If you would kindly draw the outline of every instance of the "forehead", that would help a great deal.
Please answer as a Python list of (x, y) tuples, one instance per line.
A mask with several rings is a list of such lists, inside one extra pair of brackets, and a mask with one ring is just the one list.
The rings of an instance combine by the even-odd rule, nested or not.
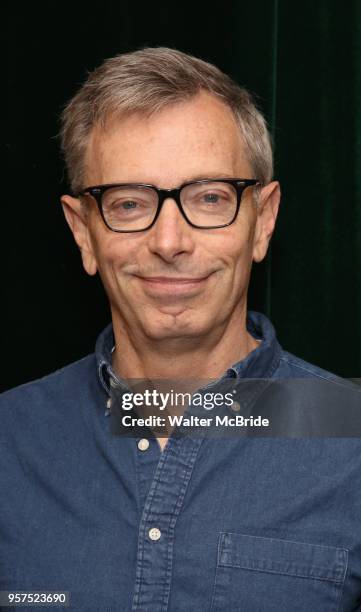
[(87, 150), (85, 167), (87, 184), (129, 181), (154, 183), (161, 187), (171, 187), (190, 179), (210, 176), (235, 176), (252, 177), (246, 156), (242, 136), (232, 111), (220, 100), (213, 95), (203, 92), (188, 101), (166, 107), (149, 116), (143, 114), (135, 113), (125, 118), (109, 121), (105, 128), (98, 126), (92, 130)]

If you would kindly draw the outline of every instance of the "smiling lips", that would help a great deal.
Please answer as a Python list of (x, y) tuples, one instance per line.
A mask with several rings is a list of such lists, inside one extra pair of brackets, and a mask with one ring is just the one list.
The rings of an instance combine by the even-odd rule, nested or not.
[(143, 280), (145, 280), (149, 282), (168, 283), (190, 283), (199, 282), (203, 280), (207, 277), (195, 278), (189, 278), (167, 277), (143, 277)]
[(150, 291), (151, 294), (156, 295), (175, 295), (179, 296), (183, 294), (189, 294), (198, 290), (207, 280), (210, 276), (210, 274), (202, 278), (182, 277), (138, 277), (143, 282), (146, 289)]

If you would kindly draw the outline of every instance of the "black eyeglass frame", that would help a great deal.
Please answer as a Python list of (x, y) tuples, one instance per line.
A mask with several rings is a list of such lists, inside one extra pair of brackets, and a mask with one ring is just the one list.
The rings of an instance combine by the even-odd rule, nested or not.
[[(161, 211), (164, 201), (168, 198), (174, 199), (183, 217), (190, 226), (199, 229), (214, 229), (226, 227), (232, 224), (237, 217), (240, 207), (243, 191), (249, 186), (259, 185), (261, 183), (256, 179), (230, 178), (207, 178), (194, 181), (187, 181), (177, 188), (169, 189), (161, 189), (152, 184), (134, 183), (114, 183), (91, 186), (86, 188), (75, 194), (75, 197), (90, 195), (94, 198), (98, 206), (99, 211), (104, 223), (109, 230), (119, 233), (130, 233), (146, 231), (154, 225)], [(108, 189), (116, 187), (142, 187), (151, 188), (158, 194), (158, 206), (154, 217), (150, 224), (145, 228), (133, 230), (125, 230), (115, 229), (108, 224), (104, 215), (102, 205), (102, 196)], [(181, 191), (186, 187), (193, 184), (215, 183), (213, 182), (230, 184), (235, 188), (237, 195), (237, 204), (234, 216), (231, 221), (225, 224), (214, 226), (200, 226), (193, 223), (188, 219), (181, 203)]]

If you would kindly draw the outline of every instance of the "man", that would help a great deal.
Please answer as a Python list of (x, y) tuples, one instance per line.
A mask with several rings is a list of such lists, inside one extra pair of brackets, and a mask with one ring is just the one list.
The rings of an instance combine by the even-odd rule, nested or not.
[[(3, 394), (1, 401), (2, 433), (2, 496), (0, 516), (0, 589), (15, 592), (68, 592), (70, 608), (77, 610), (200, 611), (240, 610), (244, 612), (361, 610), (360, 445), (357, 438), (322, 438), (323, 416), (317, 409), (335, 410), (359, 407), (360, 393), (330, 374), (282, 350), (266, 316), (247, 311), (247, 293), (252, 263), (264, 259), (278, 214), (281, 187), (272, 178), (272, 153), (266, 125), (249, 94), (210, 64), (169, 48), (150, 48), (111, 58), (93, 72), (63, 112), (61, 138), (73, 194), (61, 198), (66, 219), (80, 249), (84, 269), (91, 276), (99, 272), (110, 303), (112, 322), (98, 337), (95, 353), (44, 378)], [(205, 414), (192, 403), (199, 385), (199, 395), (229, 382), (237, 398), (224, 394), (214, 413), (233, 425), (237, 414), (249, 415), (249, 432), (239, 427), (236, 435), (226, 435), (226, 425), (194, 427), (171, 425), (170, 394), (167, 398), (166, 434), (140, 423), (135, 381), (143, 383), (141, 397), (164, 381), (188, 381), (192, 399), (181, 415)], [(119, 403), (118, 435), (111, 431), (109, 413), (114, 414)], [(259, 414), (264, 427), (258, 435), (250, 420)], [(123, 414), (135, 415), (135, 427), (129, 430)], [(161, 413), (159, 402), (152, 402), (153, 416)], [(267, 420), (279, 438), (267, 435)], [(318, 388), (327, 383), (322, 402)], [(132, 409), (122, 403), (126, 393)], [(309, 423), (302, 438), (302, 422)]]

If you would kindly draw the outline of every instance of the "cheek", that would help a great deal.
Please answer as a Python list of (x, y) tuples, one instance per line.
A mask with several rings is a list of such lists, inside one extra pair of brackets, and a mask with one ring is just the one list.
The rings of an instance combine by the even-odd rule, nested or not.
[(252, 233), (249, 228), (247, 232), (244, 228), (237, 228), (239, 231), (233, 231), (224, 236), (218, 245), (213, 245), (211, 252), (219, 254), (219, 258), (223, 261), (225, 265), (235, 273), (240, 270), (247, 268), (252, 260)]
[(101, 227), (97, 226), (96, 230), (93, 234), (93, 248), (95, 257), (98, 265), (98, 269), (108, 276), (111, 269), (119, 269), (130, 264), (137, 260), (137, 254), (139, 250), (137, 242), (133, 237), (129, 238), (126, 234), (119, 234), (105, 230)]
[(97, 245), (95, 254), (99, 270), (106, 274), (110, 269), (118, 263), (122, 261), (122, 257), (119, 254), (119, 247), (117, 247), (109, 241), (108, 243)]
[(247, 269), (252, 265), (253, 244), (255, 228), (255, 223), (250, 219), (240, 217), (239, 222), (244, 221), (237, 226), (238, 232), (232, 236), (232, 240), (230, 243), (230, 248), (232, 251), (233, 258), (237, 267), (241, 266), (243, 268)]
[(110, 303), (114, 305), (118, 304), (123, 301), (132, 286), (129, 282), (129, 277), (127, 274), (134, 264), (131, 263), (136, 261), (137, 252), (132, 245), (128, 245), (126, 241), (122, 241), (123, 235), (115, 235), (97, 245), (96, 252), (97, 263), (99, 275)]

